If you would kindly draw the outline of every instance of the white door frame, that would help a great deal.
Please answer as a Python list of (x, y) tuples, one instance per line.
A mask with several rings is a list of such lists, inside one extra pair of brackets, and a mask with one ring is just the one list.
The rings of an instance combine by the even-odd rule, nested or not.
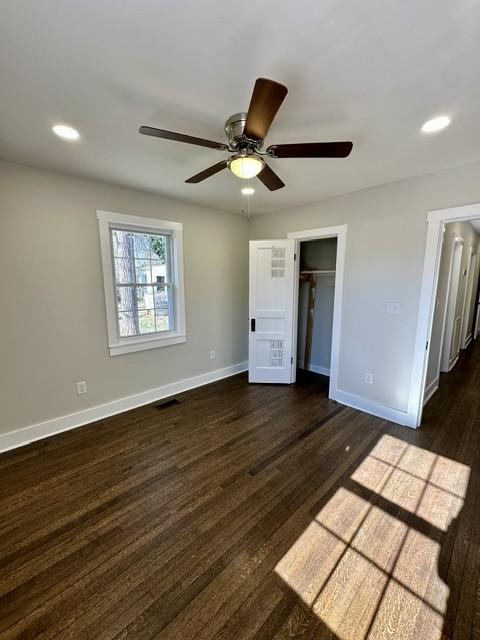
[(291, 232), (287, 234), (287, 238), (296, 240), (296, 251), (297, 259), (295, 264), (294, 315), (292, 343), (293, 347), (292, 379), (295, 381), (297, 356), (296, 352), (297, 346), (298, 313), (300, 242), (328, 238), (337, 238), (336, 266), (335, 281), (332, 337), (329, 394), (329, 398), (337, 400), (338, 392), (338, 367), (340, 347), (343, 289), (347, 225), (334, 226)]
[(417, 326), (411, 381), (411, 388), (408, 406), (408, 422), (413, 426), (420, 426), (422, 415), (428, 359), (438, 281), (443, 229), (446, 223), (457, 221), (467, 221), (480, 218), (480, 203), (430, 211), (427, 216), (427, 236)]

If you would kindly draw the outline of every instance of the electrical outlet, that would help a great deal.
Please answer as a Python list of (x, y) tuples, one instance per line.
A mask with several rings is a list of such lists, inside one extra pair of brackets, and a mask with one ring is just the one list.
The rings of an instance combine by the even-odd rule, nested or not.
[(365, 373), (365, 383), (368, 384), (373, 384), (373, 373)]
[(77, 393), (78, 395), (82, 395), (87, 393), (87, 382), (83, 381), (79, 382), (78, 381), (76, 385), (77, 387)]
[(216, 354), (215, 350), (211, 350), (210, 353), (210, 359), (213, 360), (216, 358)]
[(399, 314), (400, 312), (400, 303), (398, 302), (389, 301), (388, 303), (387, 301), (387, 313), (394, 314)]

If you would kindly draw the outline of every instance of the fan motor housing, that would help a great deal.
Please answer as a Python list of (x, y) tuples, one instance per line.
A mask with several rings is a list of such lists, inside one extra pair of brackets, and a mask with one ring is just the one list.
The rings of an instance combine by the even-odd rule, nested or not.
[(242, 137), (247, 117), (247, 113), (242, 112), (233, 115), (226, 120), (225, 127), (225, 132), (230, 143), (232, 144), (234, 140)]
[(258, 150), (262, 145), (262, 141), (250, 140), (244, 136), (244, 130), (247, 117), (247, 112), (241, 112), (233, 115), (228, 118), (225, 124), (225, 131), (229, 144), (232, 149), (245, 149)]

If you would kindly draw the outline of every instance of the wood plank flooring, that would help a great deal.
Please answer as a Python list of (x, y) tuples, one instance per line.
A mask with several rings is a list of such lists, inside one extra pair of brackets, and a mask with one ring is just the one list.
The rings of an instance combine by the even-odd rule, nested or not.
[(424, 426), (418, 431), (403, 428), (329, 401), (323, 379), (311, 376), (294, 386), (248, 385), (244, 374), (177, 396), (179, 403), (144, 407), (42, 441), (0, 456), (0, 639), (159, 639), (166, 640), (370, 639), (394, 640), (480, 639), (480, 345), (468, 350), (427, 406)]

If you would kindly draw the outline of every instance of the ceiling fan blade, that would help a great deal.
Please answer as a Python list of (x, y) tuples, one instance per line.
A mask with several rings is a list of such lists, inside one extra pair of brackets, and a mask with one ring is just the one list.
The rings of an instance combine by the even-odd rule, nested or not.
[(274, 81), (264, 78), (258, 78), (255, 83), (244, 129), (244, 135), (248, 138), (254, 140), (263, 140), (266, 136), (271, 124), (288, 92), (287, 87)]
[(353, 143), (348, 141), (342, 142), (301, 143), (297, 144), (288, 144), (272, 145), (265, 150), (269, 156), (276, 158), (343, 158), (349, 155), (353, 147)]
[(261, 172), (257, 176), (261, 181), (270, 191), (274, 191), (284, 187), (285, 185), (276, 173), (266, 164), (265, 165)]
[(228, 145), (196, 137), (147, 126), (141, 126), (139, 130), (141, 134), (152, 136), (174, 141), (186, 143), (200, 146), (220, 150), (228, 150)]
[(216, 164), (193, 176), (185, 181), (187, 183), (198, 183), (206, 179), (224, 169), (228, 166), (228, 160), (224, 160)]

